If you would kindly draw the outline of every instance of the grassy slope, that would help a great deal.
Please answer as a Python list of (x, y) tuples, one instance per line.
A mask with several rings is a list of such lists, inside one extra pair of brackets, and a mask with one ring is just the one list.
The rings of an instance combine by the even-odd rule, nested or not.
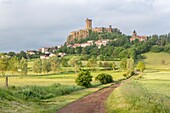
[[(130, 113), (168, 113), (170, 110), (170, 72), (168, 72), (170, 63), (170, 54), (162, 53), (148, 53), (144, 55), (148, 57), (143, 61), (145, 62), (148, 69), (146, 70), (142, 76), (142, 79), (135, 79), (123, 84), (113, 92), (112, 93), (109, 97), (106, 102), (106, 106), (108, 113), (118, 113), (116, 112), (125, 113), (123, 112)], [(166, 58), (166, 65), (161, 66), (161, 62), (160, 59), (163, 59)], [(136, 77), (139, 78), (141, 77)]]
[[(166, 71), (166, 70), (170, 71), (170, 54), (166, 53), (154, 53), (150, 52), (148, 53), (142, 54), (147, 58), (143, 60), (146, 64), (146, 68), (159, 70), (163, 70)], [(162, 65), (162, 62), (160, 61), (165, 60), (165, 65)]]

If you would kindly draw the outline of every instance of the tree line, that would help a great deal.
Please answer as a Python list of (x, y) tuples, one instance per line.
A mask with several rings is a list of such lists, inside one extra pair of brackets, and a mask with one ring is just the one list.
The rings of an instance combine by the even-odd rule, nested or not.
[(19, 73), (21, 75), (27, 75), (27, 65), (28, 67), (27, 60), (24, 58), (19, 59), (15, 56), (13, 57), (9, 57), (0, 55), (0, 69), (1, 75), (5, 75), (5, 72), (9, 72), (6, 74), (10, 74), (13, 75), (15, 73)]

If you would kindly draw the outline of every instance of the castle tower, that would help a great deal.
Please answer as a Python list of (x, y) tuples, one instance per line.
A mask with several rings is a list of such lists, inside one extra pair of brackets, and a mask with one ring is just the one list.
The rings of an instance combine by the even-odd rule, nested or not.
[(137, 36), (137, 35), (136, 31), (134, 30), (133, 34), (131, 35), (135, 37)]
[(86, 22), (86, 29), (92, 29), (92, 20), (87, 18), (85, 22)]
[(112, 25), (109, 25), (109, 28), (106, 30), (109, 32), (113, 32), (113, 30)]

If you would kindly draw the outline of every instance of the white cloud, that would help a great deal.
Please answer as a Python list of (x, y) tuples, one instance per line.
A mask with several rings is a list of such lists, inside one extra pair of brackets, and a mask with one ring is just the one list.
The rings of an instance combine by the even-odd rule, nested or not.
[[(170, 2), (167, 0), (105, 0), (0, 0), (0, 51), (4, 51), (9, 50), (12, 48), (18, 50), (33, 48), (38, 48), (44, 46), (57, 45), (65, 42), (67, 36), (72, 30), (76, 30), (84, 28), (85, 24), (85, 19), (89, 18), (93, 19), (93, 26), (105, 26), (112, 25), (121, 29), (124, 33), (129, 34), (135, 29), (141, 34), (146, 34), (165, 33), (169, 32), (170, 27), (169, 23), (170, 15)], [(17, 44), (19, 40), (21, 44)]]

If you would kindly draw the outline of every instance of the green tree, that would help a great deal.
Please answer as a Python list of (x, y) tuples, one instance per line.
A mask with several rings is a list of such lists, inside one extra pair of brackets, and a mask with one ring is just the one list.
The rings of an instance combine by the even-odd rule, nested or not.
[(5, 71), (7, 70), (8, 62), (9, 59), (8, 58), (4, 56), (0, 56), (0, 71), (2, 75), (5, 75)]
[(50, 60), (51, 68), (51, 72), (52, 70), (55, 74), (56, 72), (56, 71), (60, 69), (60, 63), (61, 63), (58, 57), (51, 57)]
[(120, 59), (124, 58), (128, 58), (128, 51), (126, 50), (124, 50), (119, 53), (119, 58), (122, 58)]
[(133, 71), (135, 66), (134, 59), (132, 58), (128, 59), (127, 60), (126, 69), (129, 71)]
[(109, 62), (105, 62), (104, 61), (103, 66), (105, 69), (110, 69), (111, 67), (110, 63)]
[(92, 59), (89, 59), (87, 63), (87, 67), (90, 67), (92, 69), (90, 70), (95, 70), (95, 68), (97, 65), (97, 60), (94, 58), (90, 58)]
[(78, 74), (78, 76), (75, 81), (77, 84), (78, 85), (86, 87), (90, 87), (91, 85), (92, 77), (89, 71), (84, 70), (82, 71)]
[(38, 59), (34, 61), (33, 66), (33, 72), (37, 73), (41, 73), (42, 71), (42, 60), (40, 59)]
[(51, 66), (49, 60), (43, 60), (42, 63), (42, 72), (47, 73), (51, 71)]
[(64, 67), (68, 67), (68, 59), (64, 58), (62, 58), (61, 61), (61, 65)]
[(86, 54), (87, 54), (86, 48), (82, 48), (82, 50), (81, 54), (85, 55)]
[(71, 59), (70, 57), (69, 63), (73, 68), (74, 66), (74, 72), (77, 74), (82, 64), (79, 57), (75, 56), (74, 55)]
[(151, 47), (151, 51), (153, 52), (157, 52), (156, 53), (164, 51), (164, 48), (160, 46), (156, 45), (155, 45)]
[(113, 62), (111, 64), (112, 69), (115, 70), (116, 66), (116, 64), (117, 63)]
[(127, 59), (125, 58), (124, 57), (121, 61), (120, 66), (123, 70), (126, 70), (127, 63)]
[(103, 67), (103, 63), (101, 62), (99, 62), (99, 67)]
[(27, 55), (26, 52), (22, 51), (18, 54), (17, 55), (19, 59), (20, 59), (24, 58), (27, 59)]
[(8, 68), (11, 72), (12, 76), (16, 71), (17, 73), (19, 66), (19, 61), (17, 57), (15, 56), (14, 56), (9, 60), (8, 64)]
[(98, 76), (96, 76), (95, 80), (97, 80), (101, 82), (103, 84), (105, 84), (113, 82), (113, 79), (111, 75), (103, 73), (99, 74)]
[(9, 56), (11, 57), (16, 56), (15, 52), (9, 52), (8, 55)]
[(141, 62), (138, 62), (137, 67), (138, 71), (139, 69), (141, 73), (142, 72), (145, 70), (145, 66), (144, 62), (140, 61)]
[(21, 75), (27, 75), (27, 64), (28, 66), (27, 61), (25, 58), (22, 58), (19, 63), (19, 67)]

